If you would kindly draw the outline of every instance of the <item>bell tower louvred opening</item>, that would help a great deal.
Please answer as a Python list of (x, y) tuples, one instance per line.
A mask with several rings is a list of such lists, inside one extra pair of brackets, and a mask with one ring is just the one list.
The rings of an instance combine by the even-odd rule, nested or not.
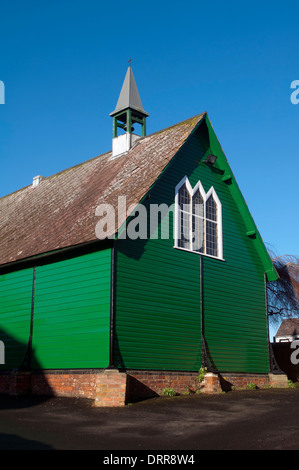
[[(115, 110), (110, 115), (113, 119), (113, 156), (115, 156), (127, 152), (138, 139), (146, 135), (146, 118), (150, 115), (144, 111), (130, 62), (132, 62), (130, 58), (129, 64)], [(141, 126), (141, 135), (135, 134), (135, 127)], [(120, 129), (121, 134), (117, 135)]]

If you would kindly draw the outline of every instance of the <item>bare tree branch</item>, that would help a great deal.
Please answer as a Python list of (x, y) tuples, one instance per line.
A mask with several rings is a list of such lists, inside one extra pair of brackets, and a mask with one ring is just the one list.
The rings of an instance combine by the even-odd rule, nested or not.
[(299, 256), (289, 255), (277, 256), (272, 250), (268, 250), (274, 265), (280, 278), (276, 281), (267, 283), (268, 316), (271, 323), (278, 323), (284, 318), (299, 317)]

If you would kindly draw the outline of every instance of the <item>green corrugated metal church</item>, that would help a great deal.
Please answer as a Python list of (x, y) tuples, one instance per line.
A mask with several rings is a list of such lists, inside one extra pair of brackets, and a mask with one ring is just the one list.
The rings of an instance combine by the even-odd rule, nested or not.
[[(148, 115), (143, 108), (130, 65), (116, 107), (111, 115), (113, 123), (113, 150), (50, 177), (35, 177), (32, 185), (0, 199), (0, 338), (5, 348), (5, 360), (0, 373), (0, 392), (12, 390), (12, 374), (25, 374), (31, 391), (44, 394), (46, 381), (54, 394), (96, 397), (98, 385), (108, 372), (126, 375), (126, 395), (131, 390), (159, 394), (164, 386), (176, 386), (178, 376), (184, 384), (194, 383), (199, 369), (203, 367), (231, 383), (245, 377), (252, 382), (253, 378), (266, 380), (270, 373), (266, 297), (266, 283), (277, 279), (277, 274), (206, 113), (200, 114), (152, 135), (146, 135), (146, 120)], [(68, 388), (62, 383), (55, 389), (54, 377), (68, 377)], [(140, 136), (133, 127), (140, 127)]]

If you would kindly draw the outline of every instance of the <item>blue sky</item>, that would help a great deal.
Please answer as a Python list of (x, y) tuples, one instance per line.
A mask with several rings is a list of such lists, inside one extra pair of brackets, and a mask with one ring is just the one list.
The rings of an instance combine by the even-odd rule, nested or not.
[(5, 84), (5, 105), (0, 105), (0, 197), (30, 184), (35, 175), (48, 176), (110, 150), (112, 142), (112, 120), (108, 113), (114, 110), (130, 58), (144, 108), (149, 114), (147, 132), (152, 133), (204, 111), (208, 114), (264, 241), (280, 254), (299, 254), (298, 238), (299, 228), (297, 197), (299, 166), (299, 106), (291, 103), (291, 81), (299, 79), (299, 44), (298, 2), (238, 1), (218, 1), (210, 2), (192, 1), (110, 2), (69, 0), (35, 1), (13, 0), (1, 3), (1, 19), (0, 40), (1, 47), (0, 78)]

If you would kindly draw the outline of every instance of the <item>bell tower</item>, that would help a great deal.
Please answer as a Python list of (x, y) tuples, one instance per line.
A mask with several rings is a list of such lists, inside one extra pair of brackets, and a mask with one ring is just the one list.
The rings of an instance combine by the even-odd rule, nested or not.
[[(131, 58), (129, 64), (115, 110), (110, 115), (113, 119), (113, 156), (119, 155), (128, 151), (137, 140), (146, 135), (146, 119), (149, 115), (144, 111), (131, 66)], [(141, 127), (141, 136), (134, 133), (136, 125)], [(120, 129), (125, 132), (119, 135), (118, 134), (118, 129)]]

